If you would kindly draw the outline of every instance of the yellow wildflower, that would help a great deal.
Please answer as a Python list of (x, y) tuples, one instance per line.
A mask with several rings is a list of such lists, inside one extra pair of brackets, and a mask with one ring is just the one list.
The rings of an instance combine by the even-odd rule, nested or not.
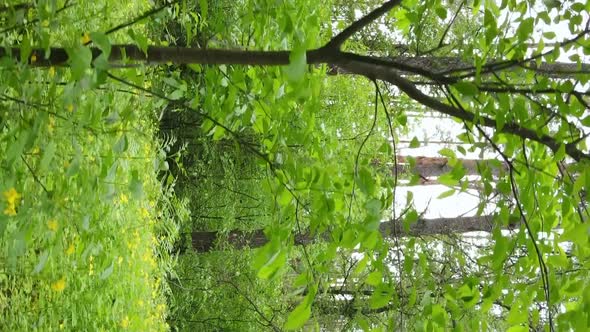
[(8, 190), (2, 193), (7, 203), (7, 205), (4, 211), (3, 212), (5, 215), (12, 216), (16, 215), (16, 206), (22, 196), (16, 191), (14, 187), (13, 187)]
[(9, 205), (16, 205), (17, 201), (22, 197), (15, 189), (14, 186), (7, 191), (3, 192), (3, 196), (4, 196)]
[(128, 316), (126, 316), (121, 320), (120, 324), (122, 328), (127, 328), (129, 325), (129, 320)]
[(128, 196), (126, 194), (122, 193), (121, 192), (119, 199), (120, 197), (120, 202), (124, 204), (128, 203)]
[(88, 33), (86, 32), (82, 35), (81, 42), (82, 44), (86, 44), (90, 42), (91, 40), (91, 39)]
[(150, 216), (149, 212), (146, 208), (142, 207), (141, 209), (140, 207), (140, 213), (143, 218), (148, 218)]
[(51, 134), (53, 133), (55, 126), (55, 120), (53, 116), (50, 116), (49, 119), (49, 121), (47, 125), (48, 133)]
[(66, 250), (66, 254), (69, 255), (73, 254), (75, 252), (75, 248), (73, 244), (70, 244)]
[(62, 277), (62, 278), (51, 284), (51, 289), (56, 292), (61, 292), (65, 289), (66, 281), (65, 277)]
[(14, 206), (9, 205), (9, 206), (5, 207), (7, 208), (2, 212), (6, 215), (11, 216), (15, 216), (17, 214)]
[(94, 261), (94, 256), (90, 256), (89, 261), (90, 259), (90, 263), (88, 265), (88, 275), (90, 276), (94, 274), (94, 264), (91, 262)]
[(52, 231), (56, 231), (58, 228), (58, 222), (54, 219), (49, 219), (47, 223), (47, 227)]

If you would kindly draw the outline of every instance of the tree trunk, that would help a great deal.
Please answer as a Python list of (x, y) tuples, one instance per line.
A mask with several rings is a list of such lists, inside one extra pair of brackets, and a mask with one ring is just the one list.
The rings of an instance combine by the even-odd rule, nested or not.
[[(424, 178), (432, 177), (436, 177), (448, 172), (452, 171), (453, 167), (449, 165), (449, 159), (444, 157), (431, 157), (417, 156), (413, 157), (416, 163), (411, 167), (407, 156), (397, 156), (397, 163), (398, 172), (411, 172), (419, 175)], [(494, 176), (499, 176), (500, 170), (496, 165), (500, 165), (502, 170), (508, 171), (508, 167), (505, 162), (491, 159), (458, 159), (458, 163), (460, 163), (465, 171), (465, 175), (479, 175), (479, 169), (480, 165), (484, 165), (488, 167)]]
[[(459, 57), (437, 57), (433, 56), (425, 57), (401, 56), (386, 58), (377, 58), (384, 62), (390, 62), (400, 67), (417, 68), (422, 68), (436, 75), (443, 75), (451, 73), (455, 74), (473, 70), (473, 66)], [(577, 63), (565, 63), (561, 62), (547, 63), (537, 63), (535, 60), (525, 64), (521, 63), (516, 63), (502, 69), (522, 67), (520, 68), (527, 68), (551, 77), (559, 77), (564, 78), (569, 77), (573, 77), (577, 74), (590, 72), (590, 64), (584, 63), (579, 67)], [(352, 74), (354, 73), (334, 64), (331, 64), (328, 69), (327, 75), (333, 75)], [(399, 74), (406, 75), (413, 75), (413, 72), (401, 70)], [(492, 66), (498, 63), (491, 62), (484, 66)]]
[[(112, 62), (128, 61), (141, 62), (150, 65), (158, 65), (172, 62), (177, 65), (188, 64), (204, 64), (217, 65), (222, 64), (270, 66), (283, 65), (289, 65), (291, 51), (255, 51), (224, 49), (205, 49), (201, 48), (148, 46), (144, 51), (135, 45), (127, 44), (116, 44), (111, 46), (111, 50), (108, 60)], [(376, 66), (387, 66), (391, 68), (395, 68), (398, 75), (416, 75), (439, 76), (451, 73), (455, 74), (467, 71), (473, 70), (473, 67), (458, 57), (420, 57), (402, 56), (390, 58), (370, 57), (355, 57), (354, 54), (344, 53), (336, 50), (323, 47), (318, 49), (306, 51), (306, 58), (307, 64), (329, 64), (327, 75), (348, 74), (358, 74), (358, 71), (349, 69), (345, 66), (336, 64), (345, 58), (349, 60), (362, 60)], [(527, 68), (551, 77), (569, 78), (579, 74), (590, 73), (590, 64), (583, 63), (579, 66), (575, 63), (539, 63), (532, 62), (528, 64), (517, 63), (510, 65), (503, 65), (502, 70), (517, 67)], [(30, 55), (35, 55), (34, 61), (29, 57), (29, 65), (42, 67), (67, 65), (69, 57), (65, 48), (52, 47), (48, 57), (44, 57), (45, 49), (33, 49)], [(0, 57), (7, 56), (17, 59), (21, 59), (21, 48), (12, 48), (10, 49), (0, 49)], [(92, 59), (96, 59), (102, 52), (99, 48), (91, 47)], [(500, 64), (494, 61), (483, 66), (494, 66)]]
[[(411, 225), (409, 231), (405, 231), (400, 222), (388, 221), (381, 223), (378, 230), (384, 238), (391, 238), (397, 236), (426, 236), (430, 235), (463, 233), (477, 231), (491, 232), (495, 226), (491, 216), (475, 216), (473, 217), (443, 218), (431, 219), (420, 219)], [(235, 230), (230, 231), (227, 236), (227, 245), (236, 249), (242, 249), (246, 247), (255, 248), (265, 245), (268, 241), (263, 229), (260, 229), (250, 232)], [(192, 233), (192, 245), (194, 250), (198, 252), (206, 252), (214, 250), (219, 241), (226, 238), (221, 232), (215, 231), (196, 231)], [(295, 234), (294, 241), (294, 245), (304, 245), (309, 244), (317, 240), (323, 241), (330, 240), (332, 234), (324, 233), (319, 235), (308, 232), (301, 234)]]

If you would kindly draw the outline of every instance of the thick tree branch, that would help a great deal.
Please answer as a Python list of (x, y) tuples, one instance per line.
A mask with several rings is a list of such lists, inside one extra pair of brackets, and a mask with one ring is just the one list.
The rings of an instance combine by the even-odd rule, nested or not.
[[(155, 65), (168, 63), (181, 64), (204, 64), (217, 65), (221, 64), (232, 65), (277, 66), (289, 64), (290, 51), (256, 51), (221, 49), (211, 49), (180, 47), (170, 47), (148, 46), (145, 52), (135, 45), (127, 44), (116, 44), (111, 46), (111, 52), (108, 59), (111, 63), (123, 61), (134, 61), (143, 62), (148, 65)], [(68, 66), (68, 54), (66, 48), (50, 48), (48, 58), (44, 57), (45, 49), (36, 48), (30, 53), (35, 55), (34, 59), (29, 58), (29, 65), (38, 67), (61, 66)], [(306, 55), (308, 64), (328, 63), (339, 55), (338, 51), (323, 49), (309, 50)], [(20, 59), (21, 50), (17, 47), (11, 48), (0, 48), (0, 57), (6, 56), (16, 59)], [(92, 58), (96, 59), (102, 53), (100, 49), (91, 47)]]
[[(148, 47), (145, 53), (134, 45), (113, 45), (108, 61), (136, 60), (145, 62), (149, 64), (173, 63), (178, 64), (230, 64), (268, 66), (279, 65), (288, 65), (290, 51), (253, 51), (209, 49), (174, 47)], [(370, 79), (379, 79), (395, 85), (402, 91), (418, 102), (437, 111), (471, 123), (476, 123), (496, 129), (497, 125), (494, 119), (483, 116), (476, 116), (472, 113), (444, 103), (421, 92), (416, 86), (406, 79), (401, 77), (397, 69), (376, 59), (355, 55), (325, 47), (307, 52), (307, 64), (332, 63), (351, 73), (362, 75)], [(515, 123), (506, 123), (501, 132), (511, 134), (543, 144), (555, 152), (559, 149), (561, 145), (565, 144), (566, 153), (577, 161), (584, 159), (590, 160), (590, 154), (583, 152), (577, 148), (577, 142), (570, 143), (560, 142), (553, 137), (519, 125)], [(32, 51), (35, 57), (31, 56), (28, 61), (33, 65), (41, 66), (66, 65), (68, 60), (68, 55), (66, 50), (62, 48), (51, 48), (49, 58), (43, 58), (44, 50), (39, 48)], [(0, 57), (7, 55), (17, 59), (20, 59), (20, 48), (6, 48), (0, 50)], [(102, 53), (99, 49), (91, 48), (92, 55), (95, 59)]]
[[(390, 83), (396, 86), (410, 97), (423, 105), (440, 112), (471, 123), (477, 122), (487, 127), (497, 129), (496, 120), (483, 116), (476, 117), (473, 113), (465, 111), (450, 105), (443, 103), (437, 99), (427, 95), (420, 91), (416, 86), (406, 79), (401, 77), (395, 70), (391, 68), (358, 61), (343, 61), (335, 63), (339, 66), (350, 72), (365, 76), (371, 79), (379, 79)], [(502, 128), (501, 132), (514, 135), (540, 143), (548, 147), (555, 153), (563, 143), (548, 135), (544, 134), (540, 134), (533, 130), (521, 126), (515, 123), (508, 123)], [(565, 143), (565, 149), (567, 154), (577, 161), (584, 159), (590, 160), (590, 154), (584, 152), (578, 149), (575, 143)]]
[[(367, 56), (344, 52), (341, 52), (341, 56), (351, 60), (391, 67), (399, 71), (399, 75), (419, 75), (427, 78), (437, 83), (452, 84), (461, 80), (456, 76), (447, 76), (447, 72), (451, 71), (458, 75), (462, 69), (470, 65), (460, 57), (443, 56), (445, 57), (429, 56), (416, 57), (410, 56), (380, 57)], [(537, 63), (536, 62), (526, 66), (516, 63), (512, 66), (506, 66), (496, 72), (518, 68), (529, 70), (533, 70), (547, 77), (560, 78), (574, 78), (580, 74), (590, 74), (590, 63), (580, 63), (582, 64), (557, 62), (549, 63), (545, 62)], [(347, 73), (341, 68), (334, 68), (333, 71), (337, 74)], [(485, 65), (492, 65), (495, 63), (492, 62)]]

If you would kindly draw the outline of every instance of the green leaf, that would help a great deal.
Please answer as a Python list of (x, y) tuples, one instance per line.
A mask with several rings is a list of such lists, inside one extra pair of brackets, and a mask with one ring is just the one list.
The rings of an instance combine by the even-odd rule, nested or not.
[(358, 175), (356, 179), (360, 190), (365, 194), (370, 195), (374, 192), (375, 188), (375, 182), (371, 173), (367, 168), (368, 167), (361, 167), (358, 174)]
[(122, 135), (113, 146), (113, 153), (117, 154), (115, 155), (119, 155), (121, 154), (127, 150), (128, 144), (126, 135)]
[(277, 204), (278, 202), (280, 206), (286, 206), (290, 204), (292, 200), (292, 195), (287, 189), (281, 191), (277, 198)]
[(557, 162), (562, 161), (565, 157), (566, 153), (565, 149), (565, 145), (563, 144), (561, 144), (558, 150), (555, 154), (554, 156), (554, 160)]
[(385, 143), (383, 143), (378, 150), (378, 152), (384, 153), (386, 154), (390, 154), (392, 149), (391, 144), (387, 142)]
[(107, 35), (103, 33), (99, 32), (93, 32), (89, 34), (93, 43), (101, 50), (103, 55), (104, 55), (107, 60), (111, 53), (111, 45)]
[(528, 332), (529, 330), (529, 328), (524, 325), (514, 325), (507, 329), (507, 332)]
[(22, 130), (19, 135), (18, 139), (14, 142), (11, 143), (6, 153), (5, 158), (6, 162), (10, 165), (18, 158), (22, 155), (21, 154), (25, 148), (27, 142), (29, 138), (30, 132), (29, 130)]
[(304, 76), (307, 69), (306, 51), (302, 49), (302, 50), (293, 51), (290, 53), (289, 60), (290, 61), (289, 65), (285, 68), (285, 72), (289, 80), (294, 82), (298, 82), (302, 80)]
[(143, 198), (143, 184), (139, 176), (139, 172), (137, 170), (133, 170), (131, 173), (131, 179), (128, 186), (129, 190), (132, 195), (132, 197), (139, 200), (139, 199)]
[(147, 57), (148, 40), (147, 36), (142, 33), (136, 34), (131, 28), (128, 32), (128, 34), (131, 38), (137, 45)]
[(199, 6), (201, 17), (201, 22), (206, 22), (208, 18), (208, 0), (199, 0)]
[(341, 239), (340, 244), (342, 247), (351, 249), (355, 247), (358, 242), (358, 238), (357, 233), (353, 228), (346, 228), (342, 234), (342, 238)]
[(367, 232), (366, 234), (360, 242), (363, 248), (372, 249), (374, 249), (379, 242), (380, 238), (381, 240), (380, 233), (377, 231)]
[(576, 244), (583, 246), (587, 245), (588, 241), (590, 238), (590, 225), (586, 223), (577, 223), (572, 228), (565, 230), (563, 234), (560, 237), (560, 241), (566, 242), (567, 241), (571, 241)]
[(457, 89), (462, 95), (468, 96), (472, 96), (478, 94), (479, 90), (477, 86), (470, 82), (462, 81), (453, 85), (453, 87)]
[(368, 275), (365, 281), (365, 283), (372, 286), (376, 286), (380, 284), (381, 284), (383, 278), (382, 273), (380, 270), (375, 270)]
[(371, 199), (366, 202), (365, 207), (368, 214), (374, 216), (380, 216), (381, 212), (381, 201), (377, 199)]
[(448, 148), (443, 148), (438, 151), (438, 153), (442, 156), (444, 156), (451, 159), (456, 159), (456, 155), (454, 151)]
[(308, 301), (304, 300), (290, 313), (284, 326), (285, 330), (295, 330), (299, 329), (308, 321), (311, 316), (311, 306)]
[(22, 42), (20, 44), (20, 61), (23, 63), (29, 63), (29, 58), (32, 52), (32, 48), (30, 39), (28, 38), (29, 34), (25, 34), (24, 33)]
[(55, 141), (50, 141), (48, 145), (45, 148), (39, 166), (39, 172), (41, 173), (47, 169), (53, 158), (55, 154), (56, 150), (56, 145)]
[(438, 304), (436, 304), (432, 306), (432, 319), (437, 325), (442, 327), (446, 326), (446, 312), (442, 306)]
[(439, 18), (443, 19), (443, 20), (447, 18), (447, 9), (443, 7), (436, 7), (435, 10), (436, 13)]
[(279, 249), (273, 253), (266, 262), (259, 270), (257, 275), (262, 279), (269, 279), (276, 275), (276, 274), (283, 265), (286, 260), (286, 253), (282, 250)]
[(416, 138), (418, 137), (413, 137), (413, 138), (410, 143), (409, 147), (412, 148), (416, 148), (420, 147), (420, 143), (418, 139)]
[(84, 76), (87, 69), (91, 68), (92, 57), (92, 53), (90, 48), (81, 45), (75, 46), (77, 47), (67, 49), (72, 77), (74, 80), (78, 80)]
[(437, 198), (439, 199), (443, 199), (451, 196), (455, 194), (456, 190), (455, 189), (451, 189), (449, 190), (444, 192), (440, 194)]
[(33, 271), (33, 274), (36, 274), (40, 272), (45, 266), (48, 260), (49, 255), (49, 251), (45, 249), (39, 258), (38, 262)]
[(168, 99), (169, 98), (172, 100), (179, 100), (183, 98), (185, 94), (184, 90), (178, 89), (168, 95)]
[(114, 264), (112, 261), (109, 267), (108, 267), (101, 273), (100, 278), (102, 280), (103, 280), (109, 277), (113, 273), (114, 269)]
[(405, 218), (404, 219), (403, 223), (404, 229), (407, 233), (410, 229), (411, 224), (412, 224), (418, 220), (419, 216), (417, 212), (413, 209), (412, 209), (408, 211)]
[(534, 24), (534, 19), (529, 17), (530, 18), (527, 18), (522, 21), (517, 29), (517, 35), (520, 42), (527, 40), (532, 33), (533, 32)]
[(390, 301), (392, 300), (393, 292), (392, 288), (386, 284), (382, 283), (375, 288), (370, 299), (370, 308), (375, 309), (381, 308), (389, 304)]
[(75, 175), (79, 172), (80, 168), (80, 161), (78, 157), (77, 157), (73, 159), (67, 169), (66, 174), (69, 177), (71, 177)]
[(455, 179), (457, 178), (451, 173), (446, 173), (438, 177), (438, 182), (444, 185), (451, 187), (457, 186), (459, 183), (459, 179)]

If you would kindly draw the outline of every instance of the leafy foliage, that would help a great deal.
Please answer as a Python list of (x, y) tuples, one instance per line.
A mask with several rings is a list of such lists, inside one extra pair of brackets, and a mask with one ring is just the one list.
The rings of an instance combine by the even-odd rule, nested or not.
[[(176, 329), (279, 330), (317, 329), (410, 330), (582, 330), (587, 329), (587, 191), (590, 179), (588, 137), (588, 65), (581, 61), (588, 42), (583, 3), (568, 3), (555, 10), (530, 2), (407, 0), (378, 3), (246, 0), (237, 2), (161, 1), (132, 19), (125, 14), (134, 4), (119, 4), (112, 17), (108, 6), (51, 2), (5, 8), (0, 14), (11, 27), (4, 31), (0, 101), (5, 104), (0, 141), (4, 154), (0, 187), (3, 195), (0, 294), (10, 305), (1, 307), (7, 329), (34, 328), (165, 329), (162, 290), (169, 290), (170, 326)], [(412, 113), (425, 113), (428, 108), (462, 125), (457, 148), (436, 149), (446, 171), (435, 180), (448, 188), (437, 199), (475, 192), (481, 200), (475, 217), (436, 223), (425, 218), (410, 190), (403, 198), (401, 182), (412, 184), (434, 181), (415, 171), (423, 159), (399, 156), (398, 141), (410, 134), (409, 147), (415, 149), (425, 146), (415, 135)], [(572, 36), (559, 40), (552, 32), (536, 33), (552, 22), (566, 24)], [(484, 228), (488, 234), (476, 240), (458, 234)], [(65, 26), (59, 21), (90, 13), (88, 20)], [(161, 143), (155, 140), (154, 114), (158, 114)], [(475, 154), (481, 160), (462, 161), (462, 156)], [(170, 251), (180, 254), (175, 271)], [(567, 51), (571, 63), (558, 62)], [(176, 244), (177, 222), (183, 236)], [(96, 19), (99, 11), (110, 20)], [(64, 306), (51, 306), (63, 298)], [(142, 66), (161, 63), (153, 69)]]
[[(114, 84), (101, 85), (105, 68), (91, 68), (89, 49), (81, 45), (80, 34), (88, 28), (105, 29), (126, 16), (114, 15), (102, 20), (103, 6), (86, 4), (71, 7), (67, 2), (39, 2), (37, 7), (2, 14), (16, 14), (16, 21), (3, 22), (23, 30), (1, 35), (4, 43), (21, 40), (21, 48), (55, 39), (70, 46), (70, 67), (42, 70), (26, 66), (27, 61), (3, 59), (0, 78), (0, 98), (3, 108), (0, 118), (0, 149), (4, 151), (1, 164), (0, 190), (3, 194), (1, 205), (4, 212), (0, 217), (0, 330), (36, 329), (40, 330), (77, 329), (110, 330), (125, 329), (142, 330), (166, 330), (166, 275), (172, 271), (173, 260), (168, 249), (175, 242), (177, 230), (175, 213), (182, 218), (183, 204), (174, 197), (170, 187), (162, 186), (157, 177), (161, 169), (164, 146), (154, 139), (155, 125), (152, 100), (147, 96), (121, 89)], [(88, 35), (106, 52), (110, 47), (109, 36), (93, 32)], [(141, 10), (133, 5), (119, 3), (118, 13)], [(44, 55), (29, 53), (28, 59), (33, 64)], [(128, 75), (144, 75), (142, 70), (132, 70)]]

